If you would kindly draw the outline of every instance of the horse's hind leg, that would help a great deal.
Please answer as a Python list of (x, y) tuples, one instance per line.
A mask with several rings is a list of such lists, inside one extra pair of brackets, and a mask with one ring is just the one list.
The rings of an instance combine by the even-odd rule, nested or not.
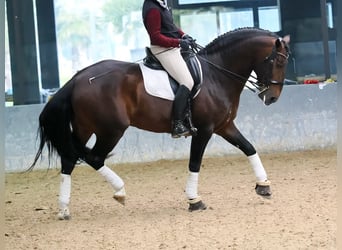
[(61, 157), (61, 166), (62, 164), (61, 177), (60, 185), (59, 200), (58, 199), (59, 206), (58, 219), (63, 220), (69, 220), (70, 218), (69, 204), (70, 200), (71, 188), (71, 174), (73, 170), (77, 160), (76, 157), (74, 160), (70, 160), (62, 156)]
[(113, 198), (120, 203), (120, 204), (125, 205), (125, 200), (126, 194), (124, 185), (124, 181), (112, 170), (107, 166), (104, 164), (104, 160), (103, 160), (100, 168), (95, 168), (99, 174), (101, 174), (105, 179), (112, 187), (114, 189), (114, 193)]
[(268, 179), (267, 174), (264, 168), (259, 156), (254, 147), (240, 132), (236, 127), (234, 123), (232, 122), (224, 129), (217, 133), (220, 135), (230, 143), (240, 149), (247, 156), (255, 174), (256, 178), (256, 188), (255, 186), (256, 193), (262, 196), (267, 197), (271, 196), (270, 182)]
[[(125, 203), (125, 198), (126, 194), (124, 185), (124, 181), (112, 170), (107, 166), (105, 164), (105, 160), (108, 154), (117, 143), (123, 134), (123, 130), (115, 134), (107, 135), (106, 138), (98, 138), (95, 144), (94, 143), (94, 148), (91, 148), (89, 153), (85, 157), (85, 161), (95, 169), (98, 173), (104, 177), (107, 182), (111, 185), (114, 190), (114, 194), (113, 198), (121, 204), (124, 205)], [(115, 139), (109, 139), (113, 137)]]

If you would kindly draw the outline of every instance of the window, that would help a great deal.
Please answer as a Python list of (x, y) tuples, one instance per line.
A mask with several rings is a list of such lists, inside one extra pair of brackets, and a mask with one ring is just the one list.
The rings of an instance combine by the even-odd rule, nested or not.
[(280, 24), (280, 20), (279, 9), (277, 6), (271, 6), (267, 7), (259, 7), (258, 9), (259, 23), (259, 27), (263, 29), (269, 30), (273, 32), (277, 32), (281, 30)]
[(253, 21), (253, 10), (249, 8), (247, 9), (236, 9), (228, 12), (224, 12), (220, 13), (220, 23), (221, 33), (222, 33), (241, 27), (253, 27), (254, 22)]
[[(60, 72), (61, 84), (67, 81), (74, 73), (83, 68), (98, 61), (106, 59), (113, 59), (129, 61), (136, 61), (144, 58), (144, 47), (149, 45), (149, 40), (141, 19), (141, 13), (142, 1), (138, 0), (127, 1), (123, 0), (99, 0), (95, 1), (91, 0), (79, 0), (75, 1), (63, 0), (55, 0), (56, 32), (57, 36), (58, 56)], [(77, 12), (73, 11), (77, 8)]]
[(326, 7), (327, 19), (328, 28), (332, 28), (330, 29), (334, 28), (333, 17), (332, 4), (331, 2), (329, 3), (330, 2), (326, 3)]
[[(115, 59), (135, 62), (141, 60), (145, 55), (144, 48), (149, 45), (149, 39), (141, 19), (142, 0), (73, 0), (53, 0), (39, 1), (21, 1), (16, 4), (12, 1), (6, 1), (5, 48), (5, 88), (7, 104), (11, 105), (13, 98), (20, 101), (14, 105), (44, 102), (44, 77), (50, 77), (52, 68), (57, 76), (54, 80), (59, 88), (79, 70), (102, 59)], [(172, 6), (175, 19), (182, 29), (197, 39), (198, 43), (204, 46), (221, 34), (240, 27), (258, 27), (282, 34), (291, 34), (291, 56), (288, 67), (287, 77), (292, 80), (302, 81), (303, 77), (314, 74), (319, 75), (323, 79), (328, 76), (336, 77), (336, 8), (337, 0), (326, 0), (326, 14), (328, 38), (323, 41), (320, 2), (316, 0), (308, 6), (305, 2), (295, 0), (169, 0), (168, 3)], [(56, 65), (44, 70), (41, 58), (45, 56), (45, 61), (52, 61), (49, 53), (55, 45)], [(51, 3), (49, 14), (39, 20), (39, 9), (37, 5), (41, 4), (40, 13), (45, 11), (45, 3)], [(25, 20), (18, 29), (14, 19), (17, 10)], [(44, 41), (45, 34), (53, 31), (56, 35), (55, 41)], [(44, 23), (47, 16), (54, 20), (54, 25)], [(24, 49), (30, 57), (23, 59)]]
[[(185, 4), (192, 4), (197, 3), (195, 4), (202, 3), (208, 3), (223, 2), (227, 2), (227, 0), (216, 0), (212, 1), (208, 0), (178, 0), (178, 4), (180, 5)], [(235, 0), (231, 0), (229, 1), (233, 1)]]

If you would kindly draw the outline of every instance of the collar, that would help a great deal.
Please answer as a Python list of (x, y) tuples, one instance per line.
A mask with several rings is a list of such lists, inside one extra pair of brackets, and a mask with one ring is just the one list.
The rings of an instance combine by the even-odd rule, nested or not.
[(156, 2), (158, 2), (160, 6), (166, 9), (168, 9), (167, 2), (166, 0), (156, 0)]

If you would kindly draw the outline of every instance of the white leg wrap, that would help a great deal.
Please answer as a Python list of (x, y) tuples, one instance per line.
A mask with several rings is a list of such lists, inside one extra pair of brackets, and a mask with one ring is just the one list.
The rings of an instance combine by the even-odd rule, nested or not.
[(121, 190), (124, 186), (124, 183), (122, 179), (113, 171), (105, 165), (104, 166), (97, 170), (106, 180), (106, 181), (110, 183), (114, 190), (117, 191)]
[(256, 178), (258, 182), (265, 182), (267, 179), (267, 175), (262, 163), (258, 154), (258, 153), (253, 154), (255, 155), (248, 156), (248, 158), (255, 174)]
[(60, 209), (64, 209), (68, 207), (70, 201), (71, 185), (71, 175), (61, 174), (60, 188), (59, 199), (59, 205)]
[(198, 190), (197, 192), (198, 187), (198, 183), (199, 173), (191, 172), (189, 172), (188, 178), (187, 180), (186, 187), (185, 191), (188, 199), (196, 199), (198, 196)]
[(88, 140), (85, 146), (86, 147), (91, 150), (92, 149), (93, 149), (96, 143), (97, 139), (97, 138), (96, 134), (93, 133)]

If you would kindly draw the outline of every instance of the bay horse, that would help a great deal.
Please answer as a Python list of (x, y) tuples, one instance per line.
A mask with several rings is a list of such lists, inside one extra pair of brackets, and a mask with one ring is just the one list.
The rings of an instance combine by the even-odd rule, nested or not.
[[(75, 74), (47, 103), (40, 114), (38, 132), (40, 139), (39, 148), (30, 169), (34, 167), (46, 144), (49, 158), (57, 151), (61, 162), (61, 175), (58, 219), (70, 219), (69, 205), (71, 185), (71, 174), (75, 166), (80, 160), (86, 162), (104, 177), (111, 185), (114, 190), (114, 198), (124, 205), (126, 195), (123, 180), (111, 169), (105, 165), (105, 161), (129, 126), (158, 133), (171, 133), (171, 115), (172, 101), (149, 95), (144, 88), (143, 76), (139, 64), (114, 60), (104, 60), (87, 67)], [(192, 136), (189, 163), (189, 171), (185, 191), (189, 205), (188, 211), (203, 210), (207, 207), (198, 194), (198, 179), (203, 155), (208, 142), (214, 133), (220, 136), (243, 152), (248, 158), (256, 177), (256, 193), (267, 198), (271, 195), (270, 183), (259, 156), (254, 147), (239, 131), (234, 122), (238, 110), (240, 95), (253, 70), (256, 75), (255, 89), (264, 104), (269, 105), (277, 101), (282, 91), (289, 51), (289, 35), (282, 38), (269, 31), (255, 28), (241, 28), (223, 34), (198, 51), (197, 56), (200, 62), (203, 74), (203, 82), (200, 92), (192, 101), (192, 120), (198, 130), (197, 135)]]

